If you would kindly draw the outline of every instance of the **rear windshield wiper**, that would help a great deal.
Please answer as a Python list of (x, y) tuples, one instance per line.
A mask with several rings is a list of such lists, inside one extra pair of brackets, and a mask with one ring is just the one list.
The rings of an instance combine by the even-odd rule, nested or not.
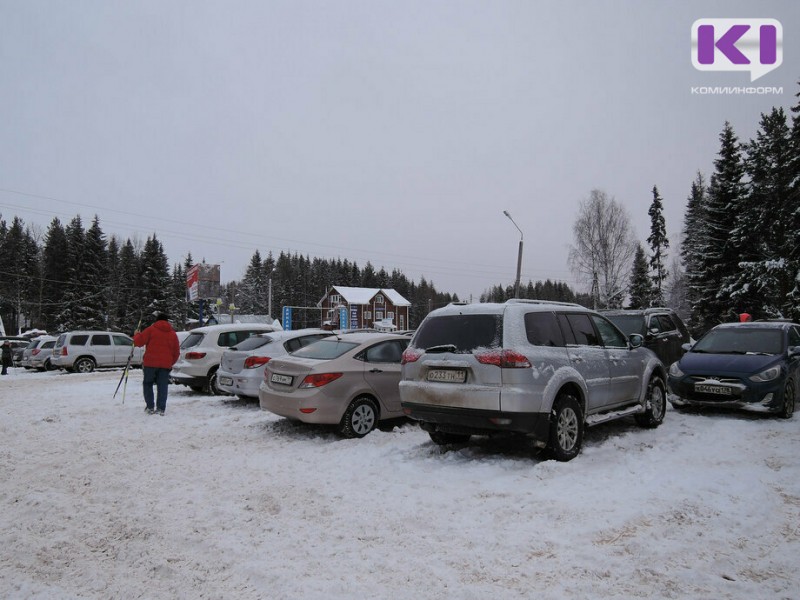
[(443, 344), (441, 345), (433, 346), (425, 349), (425, 352), (429, 353), (433, 353), (456, 352), (458, 350), (456, 346), (452, 344)]

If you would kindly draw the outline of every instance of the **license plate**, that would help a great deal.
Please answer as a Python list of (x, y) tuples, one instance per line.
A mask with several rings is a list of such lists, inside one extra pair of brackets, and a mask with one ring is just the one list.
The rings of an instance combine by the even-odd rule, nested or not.
[(436, 382), (457, 383), (464, 383), (466, 379), (466, 371), (453, 369), (433, 369), (428, 371), (427, 378), (428, 381)]
[(695, 384), (695, 391), (699, 393), (704, 393), (722, 395), (732, 395), (733, 392), (732, 388), (724, 386), (718, 385), (699, 384)]
[(294, 377), (273, 373), (271, 376), (271, 382), (276, 383), (283, 385), (291, 385)]
[(220, 384), (225, 385), (232, 385), (233, 383), (233, 379), (229, 377), (220, 377), (219, 380)]

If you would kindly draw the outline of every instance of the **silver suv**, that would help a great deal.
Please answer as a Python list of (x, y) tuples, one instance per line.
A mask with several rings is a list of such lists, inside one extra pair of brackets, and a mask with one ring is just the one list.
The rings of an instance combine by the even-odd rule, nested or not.
[(82, 373), (92, 372), (95, 368), (108, 367), (122, 367), (126, 365), (130, 356), (132, 366), (142, 366), (143, 348), (134, 348), (132, 338), (122, 333), (103, 331), (73, 331), (59, 335), (53, 350), (51, 365), (70, 372), (75, 371)]
[(452, 304), (430, 313), (422, 322), (404, 355), (400, 391), (404, 414), (418, 421), (436, 444), (466, 443), (472, 435), (526, 435), (556, 460), (569, 461), (580, 453), (584, 427), (632, 415), (642, 427), (657, 427), (663, 420), (666, 408), (664, 367), (654, 354), (642, 346), (642, 335), (626, 336), (606, 318), (579, 305), (553, 302), (512, 300), (502, 304)]
[(278, 326), (250, 323), (236, 323), (200, 327), (191, 331), (180, 345), (180, 356), (170, 372), (170, 379), (172, 383), (185, 385), (198, 392), (204, 391), (216, 395), (223, 395), (228, 392), (218, 387), (217, 373), (224, 351), (255, 335), (274, 331), (281, 328)]

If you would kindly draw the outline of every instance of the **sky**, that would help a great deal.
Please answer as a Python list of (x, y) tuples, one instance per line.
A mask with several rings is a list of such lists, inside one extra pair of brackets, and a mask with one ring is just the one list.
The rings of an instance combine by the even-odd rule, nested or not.
[[(663, 198), (667, 229), (676, 247), (691, 183), (699, 171), (710, 177), (726, 119), (744, 142), (755, 136), (761, 113), (795, 104), (800, 76), (800, 6), (796, 1), (656, 3), (618, 0), (589, 3), (546, 1), (206, 1), (78, 2), (0, 0), (0, 214), (8, 221), (14, 214), (43, 233), (54, 216), (66, 223), (79, 213), (87, 227), (96, 213), (106, 234), (142, 241), (156, 233), (173, 265), (191, 257), (220, 265), (222, 282), (240, 279), (255, 251), (347, 259), (434, 282), (438, 290), (476, 299), (492, 285), (514, 285), (521, 229), (524, 243), (521, 281), (553, 279), (584, 290), (566, 260), (580, 203), (598, 188), (625, 206), (641, 243), (649, 236), (653, 185)], [(748, 72), (699, 71), (692, 63), (692, 25), (698, 18), (774, 18), (783, 26), (783, 64), (751, 84)], [(692, 88), (749, 85), (784, 89), (778, 94), (697, 94)]]
[(144, 414), (139, 369), (131, 371), (125, 402), (111, 398), (120, 370), (81, 374), (27, 372), (13, 367), (0, 381), (0, 501), (0, 597), (18, 600), (166, 599), (197, 598), (348, 600), (354, 598), (406, 600), (561, 599), (702, 598), (736, 600), (797, 598), (800, 507), (799, 421), (734, 413), (679, 413), (669, 408), (661, 427), (641, 430), (630, 418), (587, 429), (582, 454), (568, 463), (543, 460), (523, 444), (491, 443), (476, 437), (469, 446), (439, 449), (417, 426), (406, 425), (345, 441), (327, 429), (295, 424), (259, 409), (258, 404), (219, 396), (196, 395), (181, 386), (171, 386), (165, 417)]

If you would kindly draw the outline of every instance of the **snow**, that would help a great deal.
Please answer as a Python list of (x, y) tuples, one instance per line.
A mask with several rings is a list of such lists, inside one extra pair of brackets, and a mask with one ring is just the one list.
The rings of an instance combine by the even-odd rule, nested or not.
[(656, 430), (638, 429), (630, 419), (589, 428), (583, 453), (570, 463), (543, 461), (522, 444), (477, 442), (468, 448), (439, 449), (413, 424), (373, 433), (361, 440), (341, 440), (328, 429), (293, 424), (259, 409), (256, 403), (197, 394), (172, 385), (166, 417), (147, 416), (141, 398), (141, 371), (132, 371), (125, 401), (111, 399), (120, 371), (87, 374), (37, 373), (16, 369), (0, 380), (0, 492), (0, 598), (99, 598), (391, 598), (395, 599), (576, 598), (797, 598), (800, 581), (797, 556), (800, 549), (800, 422), (736, 413), (683, 414), (669, 409), (664, 424)]

